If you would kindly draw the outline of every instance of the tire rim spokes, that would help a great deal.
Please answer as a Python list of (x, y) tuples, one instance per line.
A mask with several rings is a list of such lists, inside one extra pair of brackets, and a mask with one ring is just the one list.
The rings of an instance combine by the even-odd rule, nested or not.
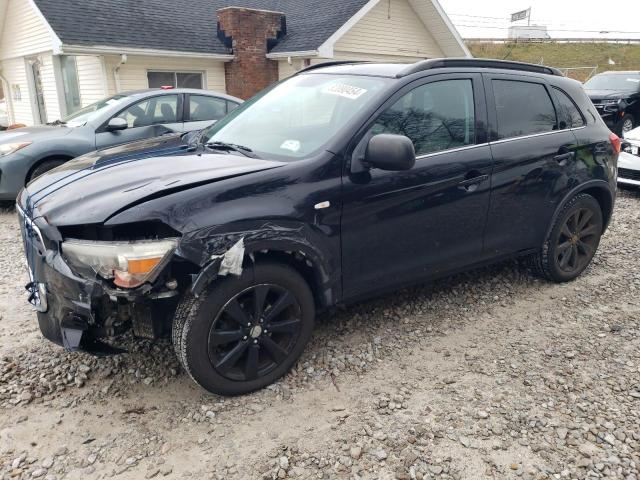
[(251, 287), (234, 296), (221, 310), (211, 327), (208, 340), (209, 359), (215, 370), (221, 375), (229, 379), (239, 381), (249, 381), (268, 374), (286, 359), (295, 345), (301, 328), (301, 309), (294, 295), (288, 290), (280, 286), (269, 284), (259, 284)]
[(562, 227), (556, 248), (556, 258), (560, 269), (566, 272), (574, 272), (584, 267), (590, 261), (594, 254), (598, 240), (599, 226), (595, 220), (594, 213), (592, 210), (584, 208), (577, 210), (571, 214)]
[(623, 124), (622, 128), (622, 132), (625, 133), (626, 133), (630, 132), (633, 128), (633, 124), (631, 120), (630, 119), (626, 119)]

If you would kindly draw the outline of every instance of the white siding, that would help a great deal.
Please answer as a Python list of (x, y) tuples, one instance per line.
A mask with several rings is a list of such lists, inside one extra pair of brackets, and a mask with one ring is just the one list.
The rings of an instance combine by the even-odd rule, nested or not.
[(39, 55), (39, 57), (41, 64), (40, 69), (42, 81), (43, 92), (47, 117), (47, 121), (53, 121), (60, 118), (60, 108), (54, 70), (53, 58), (51, 54)]
[[(377, 54), (362, 52), (357, 52), (339, 51), (334, 51), (334, 56), (332, 60), (352, 60), (377, 62), (381, 63), (385, 62), (396, 63), (414, 63), (424, 59), (426, 57), (402, 55), (389, 55)], [(328, 61), (328, 59), (317, 59), (314, 63)]]
[[(147, 70), (154, 70), (181, 71), (188, 72), (204, 72), (205, 89), (221, 92), (226, 92), (225, 82), (224, 63), (216, 60), (145, 56), (135, 56), (129, 55), (126, 64), (121, 65), (119, 73), (121, 91), (144, 89), (148, 88)], [(116, 89), (114, 77), (114, 69), (120, 60), (119, 56), (108, 56), (106, 60), (106, 71), (109, 94), (114, 94)]]
[[(33, 125), (33, 119), (29, 86), (27, 78), (27, 73), (25, 61), (22, 57), (17, 59), (5, 60), (1, 62), (3, 76), (7, 79), (9, 89), (6, 93), (7, 98), (10, 98), (9, 105), (11, 105), (13, 110), (13, 119), (14, 123), (22, 123), (26, 125)], [(21, 94), (21, 99), (17, 100), (13, 98), (13, 85), (19, 86)]]
[(107, 94), (105, 90), (106, 80), (104, 75), (102, 58), (98, 56), (82, 56), (76, 56), (77, 73), (80, 92), (81, 103), (83, 107), (96, 102), (104, 98)]
[(0, 39), (0, 59), (13, 58), (53, 50), (53, 37), (46, 23), (28, 0), (8, 0), (5, 18), (0, 20), (3, 24)]
[[(409, 61), (416, 58), (433, 58), (443, 56), (443, 52), (439, 45), (407, 0), (385, 0), (380, 2), (349, 30), (336, 44), (334, 50), (350, 57), (357, 53), (358, 59), (369, 59), (379, 61), (381, 56), (391, 61), (397, 61), (407, 57)], [(430, 2), (420, 1), (421, 4)]]
[(408, 0), (409, 4), (413, 7), (414, 10), (425, 23), (431, 35), (438, 44), (444, 56), (449, 57), (461, 57), (466, 55), (465, 51), (458, 42), (454, 34), (438, 11), (434, 4), (439, 2), (436, 0)]
[(287, 60), (278, 60), (278, 67), (279, 79), (281, 80), (290, 76), (291, 76), (304, 67), (304, 60), (297, 58), (292, 58), (292, 62), (290, 65)]

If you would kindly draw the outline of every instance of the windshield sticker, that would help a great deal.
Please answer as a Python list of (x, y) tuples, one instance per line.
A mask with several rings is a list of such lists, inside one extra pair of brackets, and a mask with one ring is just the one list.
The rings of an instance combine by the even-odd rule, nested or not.
[(341, 96), (349, 99), (354, 100), (358, 98), (368, 91), (362, 88), (345, 84), (332, 84), (324, 89), (323, 92), (324, 93)]
[(300, 149), (301, 145), (299, 141), (297, 140), (285, 140), (279, 148), (289, 150), (293, 152), (298, 152)]

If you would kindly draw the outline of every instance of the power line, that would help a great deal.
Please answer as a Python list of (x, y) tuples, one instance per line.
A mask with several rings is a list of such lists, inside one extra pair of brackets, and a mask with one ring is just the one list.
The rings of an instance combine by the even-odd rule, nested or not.
[[(640, 31), (628, 31), (608, 30), (566, 29), (560, 29), (545, 25), (538, 25), (541, 26), (545, 26), (551, 31), (559, 32), (580, 33), (600, 33), (604, 32), (608, 33), (625, 34), (640, 34)], [(503, 30), (509, 27), (508, 26), (502, 27), (498, 26), (478, 25), (468, 25), (456, 23), (455, 25), (458, 27), (472, 28), (489, 29), (498, 29)]]
[[(450, 16), (454, 17), (470, 17), (466, 18), (455, 19), (455, 21), (466, 22), (470, 22), (484, 24), (491, 24), (508, 27), (513, 25), (510, 21), (510, 17), (498, 17), (477, 15), (452, 13)], [(535, 21), (538, 26), (546, 26), (551, 29), (558, 30), (558, 27), (570, 27), (569, 30), (590, 31), (593, 25), (585, 26), (584, 30), (580, 28), (580, 22), (566, 23), (555, 23), (555, 20), (546, 20), (534, 17), (531, 21)], [(604, 30), (613, 31), (606, 28), (601, 28), (598, 32)], [(471, 18), (479, 20), (468, 20)], [(484, 25), (480, 25), (477, 27), (481, 27)]]

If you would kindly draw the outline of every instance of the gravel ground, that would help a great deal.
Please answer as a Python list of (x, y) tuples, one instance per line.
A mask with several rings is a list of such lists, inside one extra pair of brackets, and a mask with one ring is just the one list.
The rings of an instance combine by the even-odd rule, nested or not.
[(197, 388), (177, 365), (170, 343), (126, 339), (129, 354), (99, 359), (83, 354), (66, 352), (42, 339), (24, 294), (25, 272), (15, 213), (0, 213), (0, 270), (6, 275), (0, 287), (0, 478), (93, 479), (187, 478), (204, 479), (250, 478), (507, 479), (613, 478), (636, 479), (640, 476), (640, 298), (640, 193), (620, 192), (613, 222), (590, 269), (578, 281), (558, 286), (534, 278), (517, 261), (498, 265), (356, 305), (318, 322), (312, 342), (295, 370), (274, 386), (248, 396), (227, 399), (211, 395)]

